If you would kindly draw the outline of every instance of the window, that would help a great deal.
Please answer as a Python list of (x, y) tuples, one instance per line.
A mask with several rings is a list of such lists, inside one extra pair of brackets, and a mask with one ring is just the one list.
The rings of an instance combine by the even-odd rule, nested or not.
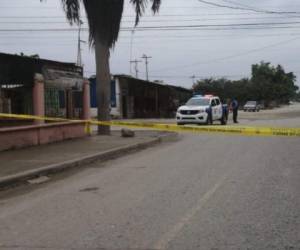
[(214, 107), (216, 106), (216, 102), (214, 98), (211, 102), (211, 106)]
[(209, 104), (209, 99), (201, 98), (193, 98), (189, 100), (186, 104), (188, 106), (208, 106)]

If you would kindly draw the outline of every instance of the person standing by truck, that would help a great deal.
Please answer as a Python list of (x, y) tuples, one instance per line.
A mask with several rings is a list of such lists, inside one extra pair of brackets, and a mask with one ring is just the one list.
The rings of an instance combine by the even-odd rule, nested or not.
[(239, 104), (236, 98), (233, 98), (230, 105), (230, 109), (232, 110), (233, 114), (233, 121), (234, 123), (238, 123), (237, 119), (238, 117), (238, 112)]

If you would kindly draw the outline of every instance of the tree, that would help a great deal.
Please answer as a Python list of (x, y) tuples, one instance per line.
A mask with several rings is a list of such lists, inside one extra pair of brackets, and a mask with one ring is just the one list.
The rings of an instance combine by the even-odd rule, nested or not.
[(218, 96), (221, 98), (223, 102), (227, 102), (228, 99), (236, 98), (242, 103), (246, 101), (248, 97), (249, 81), (248, 79), (242, 79), (237, 81), (233, 81), (223, 78), (218, 79), (214, 79), (210, 78), (211, 79), (206, 79), (199, 81), (195, 84), (193, 86), (193, 90), (195, 93), (204, 94), (213, 94)]
[[(110, 84), (111, 80), (109, 63), (110, 51), (114, 46), (118, 38), (121, 20), (123, 12), (124, 0), (61, 0), (67, 18), (71, 25), (80, 23), (80, 12), (81, 2), (83, 2), (89, 26), (89, 39), (91, 47), (95, 48), (96, 68), (98, 111), (98, 119), (101, 121), (110, 121)], [(130, 0), (130, 3), (134, 6), (136, 14), (135, 25), (138, 25), (139, 21), (147, 6), (148, 0)], [(98, 134), (110, 134), (110, 126), (106, 125), (102, 125), (98, 127)], [(152, 7), (154, 13), (158, 12), (162, 0), (150, 0)]]
[(252, 76), (250, 80), (248, 78), (232, 81), (224, 78), (216, 79), (211, 78), (202, 80), (193, 85), (193, 92), (201, 94), (214, 94), (219, 96), (224, 101), (234, 98), (238, 99), (241, 105), (250, 100), (254, 100), (264, 102), (267, 107), (273, 101), (279, 104), (287, 104), (291, 100), (297, 98), (297, 94), (298, 86), (295, 85), (296, 77), (293, 72), (287, 73), (281, 65), (273, 66), (267, 62), (259, 62), (261, 63), (252, 65)]
[(258, 98), (256, 99), (265, 101), (267, 107), (273, 100), (279, 104), (285, 104), (289, 102), (295, 95), (298, 88), (295, 84), (296, 78), (293, 72), (286, 73), (284, 69), (281, 65), (277, 65), (277, 67), (272, 66), (269, 62), (260, 62), (260, 64), (256, 64), (252, 65), (252, 79), (251, 79), (253, 86), (254, 91), (258, 94)]

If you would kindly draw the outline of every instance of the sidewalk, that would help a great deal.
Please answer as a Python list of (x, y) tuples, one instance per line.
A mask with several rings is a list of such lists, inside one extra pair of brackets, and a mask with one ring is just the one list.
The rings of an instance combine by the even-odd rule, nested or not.
[(15, 179), (17, 180), (21, 178), (26, 179), (43, 174), (47, 174), (48, 171), (55, 168), (57, 173), (60, 168), (63, 169), (76, 166), (83, 165), (96, 160), (106, 159), (110, 159), (125, 153), (152, 145), (159, 142), (162, 137), (166, 136), (166, 133), (162, 132), (148, 131), (136, 131), (136, 136), (132, 138), (122, 138), (120, 131), (113, 131), (111, 136), (93, 136), (81, 139), (71, 140), (52, 144), (33, 147), (15, 150), (0, 152), (0, 186), (5, 186), (8, 179)]

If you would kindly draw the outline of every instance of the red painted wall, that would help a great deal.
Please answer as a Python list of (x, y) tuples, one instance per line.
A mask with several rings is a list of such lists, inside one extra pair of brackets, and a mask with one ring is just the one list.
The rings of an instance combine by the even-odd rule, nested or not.
[(23, 147), (33, 146), (57, 142), (69, 139), (77, 138), (81, 138), (87, 136), (85, 132), (85, 122), (68, 122), (66, 123), (60, 123), (46, 124), (25, 126), (8, 128), (0, 128), (0, 151), (12, 149), (25, 148)]

